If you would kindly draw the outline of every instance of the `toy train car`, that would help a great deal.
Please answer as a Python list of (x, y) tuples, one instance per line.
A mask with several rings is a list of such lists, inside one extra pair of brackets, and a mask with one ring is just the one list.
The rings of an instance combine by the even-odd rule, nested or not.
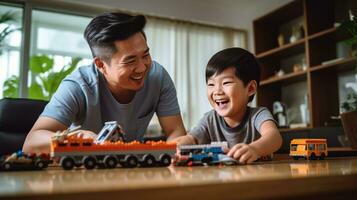
[(90, 139), (84, 139), (80, 137), (73, 137), (61, 142), (54, 142), (52, 145), (51, 155), (54, 160), (61, 165), (64, 169), (69, 170), (83, 165), (87, 169), (92, 169), (96, 167), (115, 168), (118, 164), (123, 167), (134, 167), (138, 166), (143, 167), (166, 166), (170, 165), (172, 159), (176, 152), (176, 143), (156, 142), (151, 142), (141, 143), (136, 141), (128, 143), (119, 141), (117, 142), (108, 142), (101, 144), (96, 144)]
[(185, 166), (206, 165), (214, 165), (218, 164), (233, 165), (238, 163), (237, 160), (227, 156), (224, 152), (227, 147), (227, 142), (212, 142), (211, 144), (195, 145), (183, 145), (179, 146), (179, 155), (178, 159), (175, 164), (178, 166)]

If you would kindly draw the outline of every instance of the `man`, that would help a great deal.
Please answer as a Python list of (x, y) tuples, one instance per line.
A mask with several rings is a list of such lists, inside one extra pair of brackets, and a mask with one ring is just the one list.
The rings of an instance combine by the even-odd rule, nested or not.
[(106, 121), (117, 121), (121, 126), (128, 140), (141, 140), (154, 113), (158, 116), (160, 124), (169, 141), (186, 134), (180, 112), (174, 85), (166, 70), (159, 64), (151, 59), (143, 29), (146, 23), (145, 16), (134, 16), (118, 13), (107, 13), (95, 17), (86, 28), (84, 35), (91, 49), (94, 59), (94, 64), (81, 67), (64, 79), (58, 89), (29, 133), (22, 148), (26, 152), (50, 152), (50, 138), (56, 131), (66, 129), (71, 126), (82, 126), (84, 136), (94, 138)]

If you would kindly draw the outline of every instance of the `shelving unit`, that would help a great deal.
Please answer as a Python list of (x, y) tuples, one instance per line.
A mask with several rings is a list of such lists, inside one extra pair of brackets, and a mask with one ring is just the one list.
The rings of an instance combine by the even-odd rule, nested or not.
[[(306, 124), (306, 127), (302, 127), (295, 129), (285, 128), (280, 130), (283, 132), (288, 132), (292, 130), (301, 130), (327, 126), (332, 125), (331, 116), (338, 116), (340, 111), (339, 86), (339, 75), (341, 72), (354, 73), (354, 59), (347, 53), (341, 56), (345, 49), (341, 49), (341, 42), (348, 37), (335, 27), (335, 22), (341, 22), (348, 19), (348, 10), (350, 9), (357, 14), (357, 2), (350, 0), (339, 1), (335, 0), (296, 0), (253, 21), (254, 31), (255, 53), (261, 65), (261, 81), (257, 96), (257, 105), (268, 107), (273, 113), (273, 103), (277, 101), (286, 103), (288, 108), (295, 116), (291, 117), (292, 123), (299, 124)], [(300, 105), (306, 105), (308, 114), (306, 117), (300, 116), (296, 116), (297, 111), (301, 111)], [(284, 44), (278, 44), (278, 35), (284, 35)], [(282, 69), (285, 73), (278, 76), (277, 72)], [(294, 65), (301, 67), (294, 71)]]

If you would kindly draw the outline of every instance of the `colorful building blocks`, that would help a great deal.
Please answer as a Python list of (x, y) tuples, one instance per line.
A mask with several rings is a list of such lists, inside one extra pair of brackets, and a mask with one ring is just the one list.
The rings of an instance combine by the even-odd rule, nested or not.
[(292, 139), (290, 145), (290, 152), (289, 156), (293, 157), (296, 160), (300, 159), (298, 158), (303, 158), (311, 160), (315, 160), (318, 158), (322, 161), (327, 155), (328, 157), (327, 140), (325, 139)]
[[(176, 152), (176, 143), (167, 143), (162, 141), (141, 143), (137, 141), (130, 142), (120, 141), (125, 138), (116, 122), (107, 122), (101, 131), (96, 140), (84, 138), (80, 135), (80, 131), (75, 130), (71, 131), (58, 132), (52, 139), (51, 150), (51, 157), (65, 169), (68, 170), (84, 165), (85, 169), (92, 169), (96, 167), (110, 168), (114, 168), (118, 165), (125, 167), (134, 167), (138, 166), (143, 167), (166, 166), (171, 165), (171, 160), (174, 156)], [(114, 137), (117, 141), (113, 141)]]
[(225, 154), (224, 152), (227, 147), (227, 143), (225, 142), (214, 142), (210, 144), (198, 145), (183, 145), (179, 146), (179, 154), (178, 159), (175, 164), (178, 166), (187, 166), (204, 165), (208, 165), (223, 164), (230, 165), (237, 164), (236, 160), (226, 155)]

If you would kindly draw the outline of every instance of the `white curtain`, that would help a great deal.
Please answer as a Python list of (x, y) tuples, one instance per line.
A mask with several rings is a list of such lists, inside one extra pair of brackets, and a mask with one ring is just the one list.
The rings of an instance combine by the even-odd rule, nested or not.
[[(150, 49), (151, 54), (153, 59), (162, 64), (169, 73), (175, 84), (177, 91), (181, 112), (186, 129), (189, 129), (195, 126), (204, 113), (211, 109), (206, 96), (205, 68), (208, 61), (213, 54), (225, 48), (232, 47), (239, 47), (246, 48), (246, 40), (244, 32), (230, 29), (200, 25), (186, 22), (180, 22), (169, 20), (153, 18), (149, 18), (145, 31)], [(152, 123), (158, 123), (155, 119)]]

